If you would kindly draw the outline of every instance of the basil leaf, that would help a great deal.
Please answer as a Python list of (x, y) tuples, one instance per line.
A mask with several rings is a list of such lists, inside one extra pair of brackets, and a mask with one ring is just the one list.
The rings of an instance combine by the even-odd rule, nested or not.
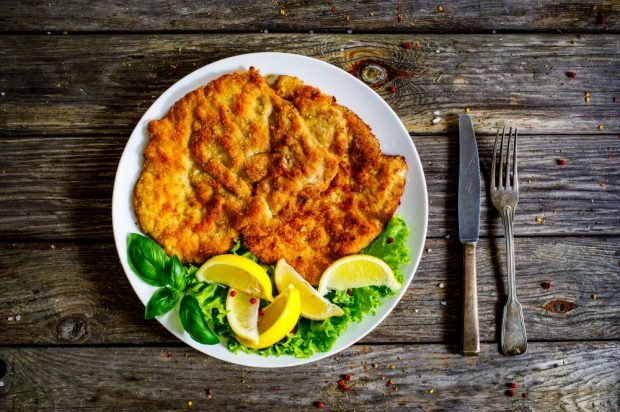
[(129, 264), (132, 269), (142, 280), (151, 285), (156, 286), (165, 286), (168, 282), (168, 278), (166, 274), (166, 265), (169, 259), (158, 244), (149, 238), (132, 232), (128, 237), (128, 249), (127, 251)]
[(181, 301), (179, 313), (183, 327), (194, 340), (200, 343), (207, 344), (215, 344), (219, 343), (219, 338), (211, 329), (208, 325), (203, 315), (196, 297), (192, 295), (186, 295)]
[(183, 291), (185, 288), (187, 283), (186, 274), (186, 269), (181, 263), (177, 255), (174, 255), (169, 261), (167, 267), (167, 272), (169, 279), (169, 283), (172, 288), (179, 291)]
[(179, 292), (166, 287), (156, 290), (145, 307), (145, 319), (152, 319), (156, 316), (159, 316), (164, 314), (171, 310), (178, 302), (181, 296)]

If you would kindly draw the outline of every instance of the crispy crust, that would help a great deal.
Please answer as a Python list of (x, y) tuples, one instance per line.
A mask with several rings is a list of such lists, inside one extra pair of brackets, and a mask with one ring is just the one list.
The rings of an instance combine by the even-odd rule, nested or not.
[(176, 103), (164, 118), (149, 123), (150, 142), (145, 150), (144, 168), (134, 191), (134, 207), (141, 229), (161, 244), (169, 254), (177, 254), (183, 262), (201, 263), (212, 255), (228, 252), (234, 240), (242, 236), (248, 248), (264, 263), (274, 263), (283, 257), (312, 284), (317, 284), (324, 269), (337, 258), (358, 252), (379, 234), (398, 206), (404, 187), (407, 166), (403, 157), (382, 155), (376, 138), (366, 124), (347, 108), (336, 104), (335, 99), (293, 77), (279, 76), (271, 87), (252, 67), (250, 71), (225, 75), (190, 93)]

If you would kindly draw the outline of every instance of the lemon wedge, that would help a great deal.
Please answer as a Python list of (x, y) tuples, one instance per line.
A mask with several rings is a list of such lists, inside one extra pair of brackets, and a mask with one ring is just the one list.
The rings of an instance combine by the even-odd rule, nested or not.
[(231, 328), (236, 335), (250, 341), (254, 344), (258, 344), (258, 340), (259, 336), (258, 327), (259, 299), (248, 294), (231, 288), (229, 289), (226, 301), (227, 319)]
[(274, 301), (263, 309), (263, 315), (259, 316), (258, 325), (258, 344), (239, 335), (236, 336), (238, 341), (249, 348), (260, 349), (273, 345), (282, 339), (294, 328), (297, 323), (301, 313), (301, 300), (299, 291), (294, 286), (290, 285), (285, 291), (277, 296)]
[(196, 273), (197, 280), (204, 282), (222, 284), (234, 289), (269, 301), (273, 301), (272, 288), (271, 281), (267, 273), (260, 265), (249, 259), (244, 257), (230, 254), (226, 254), (213, 257), (204, 263)]
[(324, 272), (319, 282), (318, 293), (322, 295), (326, 294), (331, 290), (341, 290), (369, 286), (386, 286), (393, 290), (398, 290), (401, 286), (390, 267), (383, 261), (376, 257), (368, 255), (351, 255), (340, 259), (331, 264)]
[(344, 313), (342, 309), (321, 296), (311, 284), (301, 277), (299, 273), (282, 258), (277, 263), (275, 270), (274, 280), (278, 291), (285, 291), (291, 284), (299, 291), (301, 299), (301, 316), (314, 320), (323, 320), (333, 316), (342, 316)]

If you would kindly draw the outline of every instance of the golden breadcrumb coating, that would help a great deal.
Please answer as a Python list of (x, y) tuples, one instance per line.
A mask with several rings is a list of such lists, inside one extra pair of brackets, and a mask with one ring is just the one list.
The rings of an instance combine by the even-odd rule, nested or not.
[(254, 68), (248, 71), (225, 75), (188, 94), (176, 103), (164, 118), (149, 122), (150, 140), (144, 152), (144, 168), (134, 190), (133, 204), (142, 230), (162, 245), (168, 254), (177, 254), (183, 262), (201, 263), (211, 256), (228, 252), (236, 239), (243, 237), (245, 245), (264, 263), (274, 263), (283, 257), (312, 284), (317, 285), (323, 271), (331, 262), (345, 255), (357, 253), (381, 232), (399, 205), (404, 186), (407, 166), (403, 157), (382, 155), (377, 139), (366, 124), (347, 108), (336, 104), (335, 99), (293, 77), (280, 75), (271, 86)]

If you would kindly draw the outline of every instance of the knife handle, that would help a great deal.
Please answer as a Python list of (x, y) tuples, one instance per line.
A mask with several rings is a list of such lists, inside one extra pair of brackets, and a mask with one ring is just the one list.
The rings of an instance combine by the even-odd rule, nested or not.
[(464, 270), (463, 309), (462, 342), (462, 354), (468, 356), (473, 356), (478, 355), (480, 351), (478, 310), (477, 291), (475, 244), (471, 243), (463, 245), (463, 266)]

